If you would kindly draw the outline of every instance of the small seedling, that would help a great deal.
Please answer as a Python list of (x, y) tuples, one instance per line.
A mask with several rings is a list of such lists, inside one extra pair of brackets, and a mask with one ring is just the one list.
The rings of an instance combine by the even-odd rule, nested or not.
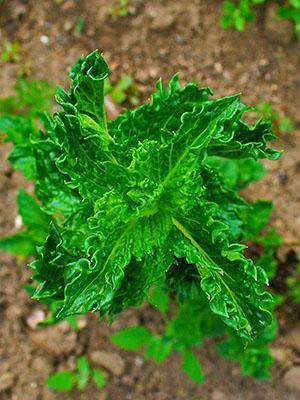
[[(36, 132), (38, 132), (40, 121), (46, 111), (50, 110), (53, 104), (54, 90), (53, 86), (46, 81), (42, 80), (35, 80), (19, 79), (14, 87), (16, 95), (4, 98), (0, 98), (0, 130), (1, 138), (5, 141), (10, 140), (15, 146), (9, 156), (9, 160), (14, 163), (16, 169), (21, 169), (28, 179), (33, 179), (35, 172), (35, 165), (31, 150), (30, 137)], [(44, 228), (44, 224), (41, 219), (42, 211), (37, 212), (33, 221), (34, 226), (29, 222), (26, 233), (22, 232), (19, 236), (19, 250), (17, 249), (18, 245), (15, 239), (8, 239), (4, 245), (6, 249), (10, 248), (14, 252), (27, 256), (33, 251), (40, 240), (41, 236), (41, 232)], [(22, 203), (36, 203), (34, 208), (39, 207), (33, 198), (27, 195), (26, 200), (24, 194), (20, 194), (22, 197)], [(26, 214), (30, 207), (26, 207), (19, 215)], [(37, 223), (36, 219), (40, 219), (41, 225)], [(25, 245), (25, 236), (27, 236), (27, 244)]]
[(116, 3), (114, 6), (110, 7), (108, 12), (110, 16), (111, 16), (115, 19), (119, 18), (120, 17), (124, 17), (128, 16), (129, 11), (128, 10), (129, 4), (129, 0), (116, 0), (117, 5)]
[(108, 79), (105, 84), (105, 95), (109, 94), (113, 100), (118, 104), (122, 104), (127, 101), (133, 105), (137, 105), (140, 100), (140, 92), (132, 77), (128, 75), (123, 75), (120, 79), (116, 84), (111, 84)]
[(3, 98), (0, 98), (0, 116), (7, 116), (11, 114), (11, 118), (14, 115), (26, 117), (28, 121), (24, 121), (24, 124), (28, 123), (29, 118), (32, 122), (35, 120), (43, 113), (50, 110), (53, 105), (54, 95), (55, 91), (54, 86), (45, 80), (31, 80), (24, 78), (19, 78), (14, 87), (15, 95)]
[(32, 73), (32, 62), (30, 61), (24, 61), (19, 64), (19, 66), (16, 76), (17, 74), (17, 80), (25, 79), (29, 77)]
[(75, 374), (71, 371), (66, 370), (62, 370), (57, 372), (50, 375), (46, 381), (46, 383), (51, 389), (62, 392), (70, 392), (73, 388), (77, 380), (76, 374)]
[(76, 371), (63, 370), (56, 372), (48, 377), (46, 383), (50, 388), (60, 392), (70, 392), (75, 386), (81, 391), (85, 389), (88, 384), (92, 379), (98, 388), (101, 388), (105, 386), (106, 382), (105, 376), (101, 370), (97, 369), (91, 367), (89, 362), (86, 357), (82, 356), (77, 359), (76, 364)]
[(274, 128), (278, 133), (284, 134), (291, 133), (295, 130), (295, 126), (293, 121), (289, 118), (281, 115), (278, 111), (275, 110), (271, 102), (263, 102), (256, 107), (256, 112), (259, 116), (268, 117), (270, 118)]
[(231, 0), (226, 0), (223, 4), (223, 15), (221, 19), (221, 27), (226, 28), (234, 28), (241, 32), (244, 31), (247, 22), (251, 22), (255, 20), (255, 14), (252, 8), (257, 4), (263, 3), (266, 0), (237, 0), (236, 2)]
[(84, 16), (80, 16), (77, 21), (75, 28), (75, 31), (78, 33), (82, 33), (82, 32), (84, 29), (86, 23), (85, 20)]
[(1, 54), (0, 57), (1, 60), (6, 62), (13, 63), (17, 63), (21, 60), (20, 47), (19, 43), (17, 42), (7, 42), (5, 43), (4, 44), (4, 49)]
[[(220, 22), (222, 28), (234, 28), (240, 31), (244, 31), (245, 27), (248, 22), (253, 22), (256, 18), (255, 6), (266, 2), (266, 0), (225, 0), (223, 3), (223, 15)], [(300, 39), (300, 0), (288, 0), (278, 8), (278, 15), (279, 19), (285, 19), (293, 21), (295, 25), (295, 32), (296, 36)]]

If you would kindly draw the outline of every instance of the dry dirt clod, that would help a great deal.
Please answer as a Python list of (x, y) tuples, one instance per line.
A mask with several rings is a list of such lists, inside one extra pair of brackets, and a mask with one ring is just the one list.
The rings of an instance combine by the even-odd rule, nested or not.
[(48, 377), (50, 374), (52, 370), (52, 366), (50, 362), (47, 357), (34, 356), (34, 357), (31, 363), (31, 368), (39, 375), (37, 376), (41, 376), (44, 378)]
[(121, 356), (119, 354), (111, 352), (101, 351), (93, 351), (90, 356), (92, 363), (93, 363), (100, 366), (105, 368), (109, 371), (115, 376), (119, 376), (123, 374), (125, 369), (125, 363)]
[(214, 390), (211, 397), (211, 400), (226, 400), (227, 398), (227, 397), (224, 393), (219, 390)]
[(6, 309), (6, 313), (7, 317), (11, 319), (12, 320), (18, 320), (22, 315), (22, 309), (20, 305), (12, 304)]
[(162, 16), (158, 16), (152, 20), (151, 29), (154, 31), (165, 31), (170, 29), (175, 23), (175, 19), (173, 15), (167, 14), (169, 15)]
[(97, 398), (97, 400), (107, 400), (108, 398), (108, 396), (106, 392), (102, 392), (102, 394), (101, 392)]
[(152, 31), (160, 32), (169, 30), (170, 29), (175, 25), (176, 19), (174, 15), (171, 8), (164, 6), (156, 7), (150, 6), (146, 8), (146, 12), (150, 18), (151, 20), (150, 27)]
[(298, 324), (294, 329), (285, 336), (285, 340), (287, 343), (289, 345), (295, 349), (296, 351), (300, 352), (300, 324)]
[(0, 376), (0, 393), (3, 392), (4, 392), (12, 387), (14, 383), (14, 375), (10, 372), (6, 372)]
[(292, 351), (283, 347), (272, 347), (271, 350), (271, 354), (277, 362), (281, 363), (282, 364), (286, 364), (290, 359), (291, 361), (291, 355)]
[(298, 367), (293, 367), (285, 374), (283, 379), (284, 383), (285, 386), (290, 389), (297, 392), (298, 393), (300, 393), (300, 367), (296, 366)]
[(31, 333), (30, 336), (31, 341), (37, 346), (56, 358), (57, 357), (69, 354), (75, 349), (77, 336), (75, 332), (66, 333), (57, 325), (49, 327), (46, 328), (44, 327), (40, 330)]

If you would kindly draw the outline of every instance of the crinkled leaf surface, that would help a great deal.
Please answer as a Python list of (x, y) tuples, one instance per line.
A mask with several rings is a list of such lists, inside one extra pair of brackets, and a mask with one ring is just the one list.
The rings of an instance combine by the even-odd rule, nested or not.
[(69, 92), (59, 89), (56, 97), (63, 110), (44, 120), (47, 133), (38, 132), (31, 140), (30, 150), (34, 156), (36, 168), (36, 192), (45, 210), (52, 218), (49, 234), (32, 266), (39, 284), (34, 297), (38, 299), (60, 301), (62, 305), (56, 314), (56, 318), (64, 318), (70, 315), (98, 310), (103, 315), (113, 316), (127, 307), (141, 304), (153, 285), (163, 285), (169, 270), (181, 260), (196, 267), (201, 287), (208, 299), (212, 311), (218, 315), (242, 337), (251, 338), (271, 322), (272, 296), (263, 289), (267, 281), (264, 271), (243, 255), (244, 246), (238, 243), (242, 237), (242, 220), (240, 215), (249, 206), (224, 181), (215, 167), (206, 163), (207, 157), (217, 156), (226, 159), (255, 159), (263, 158), (278, 159), (278, 151), (267, 148), (267, 141), (272, 138), (270, 124), (262, 119), (250, 127), (241, 119), (248, 108), (241, 103), (239, 94), (218, 99), (211, 99), (212, 92), (207, 88), (200, 88), (193, 82), (182, 88), (176, 75), (167, 88), (159, 81), (155, 92), (148, 103), (131, 111), (126, 111), (114, 121), (106, 121), (104, 105), (104, 82), (108, 75), (108, 67), (97, 50), (76, 63), (70, 75), (72, 82)]

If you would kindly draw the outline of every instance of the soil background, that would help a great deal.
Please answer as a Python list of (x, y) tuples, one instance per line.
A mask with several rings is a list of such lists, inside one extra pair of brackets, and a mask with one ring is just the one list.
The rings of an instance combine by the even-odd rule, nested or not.
[[(220, 29), (219, 24), (222, 1), (130, 0), (127, 17), (114, 18), (109, 15), (109, 9), (118, 2), (103, 0), (75, 1), (71, 0), (27, 1), (10, 0), (0, 4), (0, 51), (6, 41), (18, 41), (21, 46), (21, 65), (30, 65), (29, 77), (45, 78), (64, 87), (68, 87), (67, 72), (79, 56), (97, 48), (102, 51), (111, 69), (111, 79), (116, 82), (122, 74), (130, 74), (135, 80), (145, 100), (150, 95), (158, 78), (163, 77), (166, 81), (178, 71), (183, 83), (192, 80), (212, 88), (217, 96), (242, 92), (244, 102), (253, 105), (270, 100), (275, 109), (295, 122), (296, 130), (291, 134), (282, 135), (276, 145), (285, 151), (279, 163), (266, 162), (269, 176), (246, 191), (246, 196), (251, 199), (264, 198), (273, 200), (275, 207), (272, 223), (283, 236), (286, 244), (280, 251), (280, 276), (284, 277), (293, 266), (298, 248), (291, 244), (299, 239), (300, 225), (300, 113), (300, 45), (293, 35), (293, 27), (287, 22), (277, 22), (271, 2), (259, 8), (257, 21), (249, 25), (244, 33)], [(198, 353), (206, 374), (206, 383), (201, 387), (188, 380), (180, 369), (181, 357), (175, 353), (164, 363), (158, 366), (138, 355), (117, 350), (109, 343), (109, 334), (121, 327), (136, 325), (143, 322), (158, 332), (163, 323), (155, 311), (147, 307), (127, 310), (110, 328), (103, 322), (99, 322), (95, 314), (80, 318), (81, 332), (74, 332), (66, 322), (47, 328), (30, 329), (27, 318), (43, 310), (42, 306), (29, 299), (21, 285), (30, 282), (30, 271), (24, 267), (24, 261), (3, 253), (0, 257), (0, 400), (90, 400), (242, 400), (295, 400), (300, 398), (300, 341), (299, 308), (287, 302), (278, 311), (280, 334), (272, 349), (276, 362), (272, 370), (273, 378), (265, 383), (241, 376), (238, 365), (221, 359), (215, 352), (209, 340)], [(43, 384), (50, 373), (63, 368), (73, 369), (78, 355), (86, 354), (96, 367), (103, 358), (99, 352), (105, 352), (108, 385), (99, 391), (91, 383), (84, 392), (73, 391), (69, 394), (54, 393)], [(0, 236), (17, 231), (15, 199), (18, 187), (28, 185), (18, 173), (12, 172), (5, 158), (10, 146), (1, 145), (0, 202)], [(20, 65), (0, 62), (0, 97), (10, 95)], [(84, 17), (85, 24), (81, 34), (75, 30), (79, 17)]]

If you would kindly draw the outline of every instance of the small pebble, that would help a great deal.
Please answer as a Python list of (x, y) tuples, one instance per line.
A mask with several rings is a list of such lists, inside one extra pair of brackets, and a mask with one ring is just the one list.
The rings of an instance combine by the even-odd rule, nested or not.
[(223, 74), (223, 78), (226, 80), (230, 80), (232, 77), (231, 73), (227, 70), (224, 70)]
[(144, 363), (144, 361), (142, 357), (138, 356), (139, 357), (136, 357), (134, 361), (135, 365), (139, 367), (143, 365)]
[(215, 72), (220, 73), (223, 71), (223, 68), (221, 63), (220, 62), (217, 62), (214, 64), (214, 68)]
[(180, 34), (176, 34), (175, 39), (175, 40), (178, 44), (182, 44), (186, 42), (185, 38), (181, 35)]
[(22, 217), (19, 215), (18, 214), (15, 218), (15, 222), (14, 225), (15, 223), (15, 228), (17, 229), (21, 228), (21, 227), (23, 224)]
[(41, 35), (40, 38), (41, 43), (46, 44), (46, 45), (49, 44), (49, 37), (46, 35)]
[(272, 77), (270, 73), (266, 73), (268, 74), (265, 74), (265, 79), (266, 81), (270, 81)]
[(68, 32), (72, 30), (73, 26), (72, 22), (67, 20), (67, 22), (66, 20), (63, 26), (65, 31)]
[(77, 323), (78, 327), (80, 330), (85, 328), (87, 325), (87, 321), (86, 316), (79, 316), (77, 319)]
[(36, 329), (39, 323), (45, 320), (45, 312), (42, 310), (36, 310), (30, 314), (26, 319), (26, 322), (29, 327), (34, 330), (35, 329)]
[(300, 393), (300, 367), (296, 366), (294, 367), (293, 367), (289, 370), (287, 372), (284, 376), (283, 381), (285, 386), (291, 390), (296, 391), (294, 392)]

